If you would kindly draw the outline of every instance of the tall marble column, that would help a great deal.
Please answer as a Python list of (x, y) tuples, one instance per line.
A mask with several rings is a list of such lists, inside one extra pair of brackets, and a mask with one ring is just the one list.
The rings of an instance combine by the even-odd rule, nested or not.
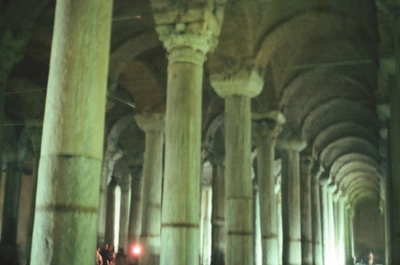
[(100, 179), (103, 147), (106, 92), (112, 8), (112, 1), (83, 0), (81, 1), (66, 0), (57, 2), (56, 9), (49, 78), (46, 101), (38, 181), (32, 251), (32, 264), (37, 265), (49, 264), (54, 265), (71, 264), (71, 252), (74, 264), (93, 264), (95, 259), (93, 251), (96, 247), (96, 238), (98, 215)]
[(253, 264), (254, 256), (253, 247), (252, 194), (252, 184), (251, 135), (251, 118), (250, 99), (260, 93), (263, 85), (263, 81), (254, 70), (247, 70), (254, 67), (250, 64), (234, 73), (229, 73), (213, 74), (211, 77), (211, 83), (218, 95), (225, 99), (225, 166), (226, 186), (227, 214), (226, 218), (227, 238), (227, 264), (234, 265)]
[(130, 213), (130, 207), (131, 193), (130, 195), (131, 187), (131, 177), (129, 173), (124, 173), (121, 177), (119, 184), (121, 190), (120, 209), (119, 232), (119, 247), (122, 247), (125, 251), (127, 250), (128, 242), (129, 217)]
[(302, 265), (313, 265), (313, 256), (312, 233), (312, 217), (311, 194), (311, 172), (310, 172), (312, 164), (311, 158), (309, 154), (301, 155), (300, 162), (300, 180), (301, 198), (300, 202), (301, 214), (301, 237), (302, 259)]
[(278, 229), (278, 217), (277, 204), (275, 192), (275, 180), (274, 171), (275, 149), (276, 140), (281, 130), (281, 126), (285, 120), (282, 114), (276, 112), (276, 118), (266, 117), (268, 119), (261, 119), (255, 122), (253, 126), (257, 151), (258, 167), (258, 184), (260, 212), (262, 247), (262, 265), (278, 265), (280, 257), (279, 254)]
[(295, 138), (289, 138), (278, 141), (278, 146), (282, 151), (282, 177), (281, 181), (282, 203), (282, 217), (283, 241), (282, 264), (289, 265), (300, 265), (302, 261), (301, 252), (301, 223), (300, 200), (300, 163), (299, 152), (304, 149), (306, 145), (304, 141), (299, 140)]
[[(152, 0), (153, 13), (157, 25), (156, 29), (168, 53), (168, 72), (165, 141), (165, 163), (162, 211), (161, 250), (160, 265), (176, 265), (199, 264), (200, 237), (199, 221), (200, 207), (200, 193), (201, 139), (201, 121), (203, 66), (207, 53), (213, 50), (216, 44), (222, 18), (221, 7), (209, 1), (204, 2), (202, 8), (188, 9), (177, 3), (169, 13), (169, 5), (163, 0)], [(200, 0), (196, 7), (201, 5)], [(197, 18), (194, 22), (193, 17)], [(185, 18), (186, 14), (190, 15)]]
[(321, 171), (320, 171), (319, 167), (313, 167), (311, 174), (311, 203), (312, 213), (311, 211), (312, 216), (311, 218), (312, 222), (312, 226), (313, 260), (313, 265), (323, 265), (323, 256), (322, 237), (321, 208), (320, 185), (319, 179)]
[(200, 264), (203, 265), (209, 265), (211, 260), (211, 238), (212, 240), (211, 231), (212, 230), (211, 223), (211, 219), (212, 211), (211, 213), (212, 205), (212, 192), (211, 183), (207, 182), (207, 183), (202, 182), (201, 191), (201, 202), (202, 200), (201, 207), (201, 250), (200, 259), (201, 257)]
[(140, 260), (140, 265), (155, 265), (159, 264), (160, 254), (161, 213), (162, 193), (163, 161), (164, 133), (164, 115), (156, 114), (152, 114), (148, 116), (139, 115), (135, 116), (136, 121), (138, 125), (145, 133), (145, 147), (143, 171), (143, 186), (142, 215), (140, 241), (143, 251)]
[[(278, 237), (279, 253), (279, 257), (278, 264), (281, 265), (282, 265), (283, 244), (283, 236), (282, 217), (282, 194), (280, 189), (277, 195), (276, 193), (277, 210), (278, 214), (277, 215), (278, 233)], [(279, 182), (281, 178), (278, 178)]]
[(129, 221), (128, 236), (128, 246), (129, 252), (131, 247), (139, 242), (139, 238), (141, 230), (142, 203), (143, 185), (142, 170), (142, 166), (134, 166), (130, 168), (131, 182), (131, 197)]
[(337, 260), (338, 256), (337, 248), (336, 243), (336, 232), (337, 228), (335, 225), (335, 221), (334, 200), (334, 194), (337, 190), (337, 185), (333, 183), (329, 183), (327, 187), (327, 196), (328, 204), (327, 202), (328, 216), (328, 237), (331, 255), (332, 255), (331, 258), (330, 263), (332, 264), (336, 263), (333, 261)]
[(225, 261), (226, 250), (225, 215), (225, 178), (224, 155), (215, 156), (211, 161), (213, 167), (212, 170), (212, 214), (211, 218), (212, 228), (212, 238), (211, 265), (222, 265), (226, 264)]

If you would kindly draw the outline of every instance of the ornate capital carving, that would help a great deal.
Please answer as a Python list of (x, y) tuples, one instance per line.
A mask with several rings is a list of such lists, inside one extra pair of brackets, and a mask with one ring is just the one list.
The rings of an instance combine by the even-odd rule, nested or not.
[(222, 72), (213, 74), (210, 77), (210, 81), (214, 89), (220, 97), (224, 98), (235, 95), (246, 96), (252, 98), (258, 95), (261, 91), (263, 87), (264, 83), (256, 68), (253, 60), (245, 60), (241, 61), (232, 61), (230, 67), (226, 67)]
[(303, 140), (297, 137), (293, 136), (288, 136), (290, 137), (283, 138), (279, 138), (277, 143), (277, 147), (281, 149), (287, 150), (291, 150), (300, 152), (301, 151), (306, 147), (307, 143)]
[(201, 65), (204, 63), (207, 53), (211, 51), (216, 47), (221, 25), (223, 19), (224, 3), (219, 3), (215, 1), (203, 0), (205, 1), (196, 1), (196, 4), (185, 2), (181, 4), (174, 4), (164, 0), (152, 0), (153, 13), (157, 25), (156, 30), (159, 34), (160, 38), (168, 52), (168, 58), (170, 62), (187, 62)]
[(273, 121), (270, 121), (264, 120), (262, 121), (258, 121), (253, 123), (253, 138), (256, 146), (260, 146), (265, 143), (271, 145), (275, 145), (278, 137), (280, 133), (282, 130), (282, 126)]

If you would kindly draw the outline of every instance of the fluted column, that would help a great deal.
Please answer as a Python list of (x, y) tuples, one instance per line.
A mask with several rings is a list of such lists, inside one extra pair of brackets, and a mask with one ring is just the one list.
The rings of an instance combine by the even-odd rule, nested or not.
[(140, 240), (143, 250), (140, 260), (140, 265), (155, 265), (159, 264), (160, 248), (161, 218), (162, 186), (162, 182), (164, 134), (164, 115), (154, 114), (147, 116), (140, 115), (134, 116), (138, 125), (145, 133), (145, 147), (143, 171), (143, 187), (142, 222)]
[(254, 256), (253, 247), (252, 194), (251, 127), (251, 118), (250, 99), (259, 94), (263, 85), (263, 81), (253, 69), (252, 61), (248, 66), (243, 68), (234, 73), (225, 73), (213, 74), (211, 77), (211, 83), (218, 95), (225, 99), (225, 163), (226, 187), (227, 213), (226, 219), (227, 235), (227, 264), (234, 265), (253, 264)]
[(312, 218), (311, 216), (312, 224), (312, 230), (313, 252), (313, 265), (323, 265), (323, 253), (322, 240), (321, 207), (320, 186), (319, 179), (320, 173), (319, 168), (315, 168), (311, 172), (311, 204), (312, 212), (311, 210)]
[(275, 159), (275, 146), (277, 137), (281, 130), (281, 126), (284, 122), (284, 118), (282, 114), (278, 113), (275, 120), (265, 119), (258, 120), (253, 126), (255, 138), (255, 143), (257, 148), (258, 170), (258, 184), (260, 213), (261, 231), (262, 245), (262, 265), (278, 265), (280, 257), (279, 254), (277, 205), (275, 191), (274, 161)]
[(142, 205), (143, 182), (142, 173), (142, 166), (135, 166), (130, 168), (131, 174), (130, 172), (131, 178), (131, 197), (129, 221), (128, 236), (128, 243), (129, 241), (128, 249), (134, 245), (139, 242), (139, 239), (141, 227)]
[(165, 139), (165, 163), (163, 200), (162, 207), (161, 257), (160, 261), (161, 265), (176, 265), (199, 264), (200, 236), (199, 222), (200, 206), (200, 192), (201, 138), (201, 119), (203, 67), (207, 52), (214, 50), (222, 21), (222, 7), (209, 1), (199, 1), (192, 10), (189, 6), (177, 2), (176, 5), (169, 5), (163, 0), (151, 0), (157, 31), (168, 53), (168, 72), (166, 118)]
[(300, 164), (300, 180), (301, 198), (300, 202), (301, 206), (301, 236), (302, 258), (302, 265), (313, 265), (313, 256), (312, 233), (312, 221), (311, 190), (311, 177), (310, 172), (312, 164), (311, 158), (309, 154), (304, 154), (306, 155), (301, 155)]
[[(74, 253), (74, 264), (93, 264), (95, 257), (92, 250), (96, 248), (96, 238), (98, 215), (100, 178), (103, 147), (106, 91), (112, 7), (112, 1), (85, 0), (81, 1), (66, 0), (57, 1), (48, 86), (47, 91), (39, 172), (32, 253), (32, 265), (62, 265), (71, 263), (71, 253)], [(73, 224), (73, 229), (68, 229)]]
[(224, 155), (214, 157), (211, 161), (213, 166), (212, 171), (212, 215), (211, 219), (212, 227), (212, 238), (211, 265), (222, 265), (226, 264), (225, 261), (226, 246), (225, 219), (225, 178)]
[(289, 265), (300, 265), (302, 261), (301, 252), (301, 223), (300, 200), (300, 163), (299, 152), (307, 145), (303, 142), (295, 138), (290, 138), (278, 141), (278, 145), (282, 152), (282, 177), (281, 181), (282, 203), (282, 217), (283, 241), (282, 264)]
[(119, 184), (121, 190), (120, 209), (119, 232), (119, 246), (123, 248), (125, 251), (127, 250), (128, 242), (129, 217), (130, 213), (130, 207), (131, 193), (130, 195), (131, 187), (131, 177), (129, 173), (124, 173), (121, 177)]

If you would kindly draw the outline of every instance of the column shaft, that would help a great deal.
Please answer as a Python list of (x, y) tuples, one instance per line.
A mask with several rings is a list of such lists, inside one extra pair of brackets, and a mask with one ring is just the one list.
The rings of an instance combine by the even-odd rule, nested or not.
[(164, 139), (164, 133), (160, 131), (146, 131), (146, 137), (143, 174), (143, 191), (142, 224), (140, 239), (141, 244), (143, 248), (143, 253), (139, 262), (144, 265), (155, 265), (159, 264), (160, 248), (161, 218), (162, 186), (162, 163)]
[(301, 157), (301, 166), (300, 164), (301, 172), (300, 180), (301, 198), (300, 202), (301, 206), (301, 236), (302, 258), (302, 265), (313, 265), (313, 252), (312, 237), (311, 200), (311, 181), (310, 170), (311, 162), (309, 156), (306, 155)]
[(115, 202), (116, 198), (115, 197), (116, 189), (117, 185), (115, 180), (114, 177), (113, 177), (107, 188), (107, 198), (105, 224), (106, 224), (105, 229), (105, 242), (110, 245), (114, 245), (115, 232), (114, 234), (115, 218)]
[(225, 180), (224, 173), (225, 175), (224, 165), (213, 165), (212, 188), (212, 220), (211, 218), (212, 226), (212, 248), (211, 265), (225, 265), (225, 246), (226, 242), (225, 229)]
[(131, 196), (130, 192), (131, 188), (131, 178), (129, 172), (121, 177), (120, 185), (121, 189), (120, 209), (119, 232), (119, 247), (122, 247), (125, 251), (127, 250), (128, 242), (129, 216), (130, 214), (130, 204)]
[(74, 264), (94, 264), (95, 256), (92, 252), (96, 247), (100, 178), (103, 148), (107, 71), (109, 55), (112, 1), (87, 0), (83, 1), (66, 0), (57, 2), (56, 9), (49, 78), (47, 91), (37, 193), (32, 253), (32, 264), (39, 265), (47, 264), (62, 265), (71, 264), (71, 257)]
[(275, 147), (274, 142), (265, 141), (264, 144), (257, 147), (258, 167), (259, 194), (260, 198), (260, 216), (261, 224), (263, 265), (278, 265), (279, 263), (278, 222), (277, 211), (277, 205), (275, 193), (274, 161), (275, 157)]
[(131, 173), (131, 195), (130, 214), (129, 218), (128, 239), (129, 244), (128, 248), (132, 247), (135, 244), (139, 242), (139, 237), (141, 230), (141, 226), (142, 204), (143, 182), (142, 173), (142, 167), (134, 167)]
[(312, 210), (312, 227), (313, 249), (313, 253), (314, 265), (323, 265), (323, 255), (322, 240), (321, 209), (320, 186), (318, 179), (314, 176), (312, 176), (312, 186), (311, 184), (312, 192), (311, 190), (312, 196), (311, 204)]
[(299, 164), (299, 151), (287, 149), (282, 153), (282, 178), (281, 182), (282, 192), (282, 217), (283, 239), (283, 244), (282, 263), (286, 265), (301, 265), (301, 225), (300, 202), (300, 187)]
[(330, 242), (329, 237), (330, 239), (329, 231), (330, 227), (329, 226), (329, 220), (328, 201), (328, 197), (327, 184), (322, 184), (321, 188), (322, 206), (322, 219), (323, 239), (323, 245), (324, 261), (324, 265), (330, 265), (332, 260), (332, 258)]
[(225, 101), (225, 128), (226, 136), (225, 140), (226, 156), (226, 186), (227, 210), (228, 208), (226, 221), (227, 229), (227, 264), (234, 265), (253, 264), (253, 235), (252, 212), (252, 190), (251, 167), (251, 162), (250, 105), (250, 98), (246, 96), (237, 96), (228, 96)]
[(203, 65), (169, 60), (168, 70), (166, 126), (165, 159), (164, 196), (162, 208), (161, 261), (161, 265), (182, 265), (199, 263), (199, 210), (200, 172), (201, 116)]

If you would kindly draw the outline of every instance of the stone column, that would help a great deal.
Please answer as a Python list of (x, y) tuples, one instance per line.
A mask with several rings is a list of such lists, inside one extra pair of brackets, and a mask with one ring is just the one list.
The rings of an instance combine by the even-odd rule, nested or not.
[(312, 210), (311, 215), (312, 213), (311, 221), (312, 219), (312, 227), (313, 249), (313, 259), (314, 265), (323, 265), (323, 253), (322, 240), (321, 207), (320, 186), (319, 179), (320, 173), (319, 168), (314, 167), (311, 173), (311, 206)]
[(337, 239), (338, 247), (338, 257), (339, 263), (344, 264), (346, 264), (346, 257), (345, 253), (346, 249), (345, 226), (345, 222), (344, 211), (345, 211), (343, 198), (339, 197), (337, 201), (337, 214), (338, 214), (337, 218), (338, 222), (337, 221), (338, 227), (338, 241)]
[[(276, 194), (277, 210), (278, 214), (277, 215), (278, 231), (278, 235), (279, 253), (279, 257), (278, 264), (281, 265), (282, 265), (283, 244), (283, 236), (282, 217), (282, 200), (281, 191), (280, 189), (278, 194)], [(279, 181), (282, 178), (278, 178)]]
[(300, 168), (299, 153), (306, 145), (304, 142), (294, 138), (291, 138), (278, 141), (278, 146), (282, 151), (282, 177), (281, 181), (282, 203), (282, 219), (283, 241), (282, 264), (289, 265), (300, 265), (302, 261), (301, 254), (301, 223), (300, 200)]
[(400, 255), (397, 253), (400, 248), (400, 163), (398, 162), (400, 157), (400, 143), (399, 139), (400, 131), (400, 107), (399, 103), (400, 99), (400, 27), (400, 18), (397, 17), (394, 28), (394, 39), (395, 43), (394, 46), (396, 66), (396, 84), (390, 92), (390, 135), (390, 169), (390, 173), (388, 176), (388, 202), (390, 209), (390, 228), (391, 232), (390, 257), (390, 264), (400, 264)]
[(329, 231), (330, 227), (329, 226), (329, 222), (328, 191), (328, 185), (329, 179), (323, 178), (321, 179), (320, 180), (321, 188), (320, 192), (321, 191), (322, 215), (322, 221), (323, 241), (324, 265), (330, 265), (332, 261), (333, 257), (331, 253), (330, 239)]
[[(258, 185), (258, 176), (257, 171), (256, 171), (253, 177), (253, 203), (252, 207), (253, 231), (253, 239), (254, 261), (254, 265), (261, 265), (262, 261), (262, 241), (261, 234), (260, 213), (260, 209)], [(253, 167), (257, 168), (257, 161), (256, 159), (254, 164)]]
[(141, 166), (130, 167), (131, 175), (131, 197), (129, 221), (128, 236), (128, 250), (134, 245), (139, 242), (139, 238), (141, 230), (142, 201), (143, 185), (142, 170)]
[[(121, 191), (120, 208), (119, 234), (119, 247), (122, 247), (125, 251), (127, 250), (128, 242), (129, 217), (130, 215), (130, 207), (131, 193), (130, 195), (131, 187), (131, 177), (129, 173), (126, 173), (122, 175), (119, 183)], [(117, 248), (116, 251), (118, 250)]]
[(30, 133), (30, 137), (29, 137), (31, 144), (33, 153), (32, 174), (31, 202), (29, 212), (30, 210), (29, 219), (27, 233), (27, 247), (26, 251), (27, 255), (26, 260), (28, 265), (30, 264), (30, 257), (31, 253), (34, 219), (35, 214), (36, 196), (38, 172), (40, 155), (40, 151), (42, 132), (41, 124), (37, 124), (37, 127), (32, 127), (29, 129)]
[(199, 263), (199, 228), (200, 198), (201, 132), (201, 116), (202, 94), (203, 64), (206, 58), (206, 53), (217, 43), (213, 32), (202, 27), (197, 30), (195, 25), (175, 24), (171, 20), (171, 25), (158, 26), (157, 30), (168, 52), (168, 71), (165, 150), (164, 199), (162, 205), (161, 260), (161, 265), (182, 265), (191, 264), (195, 265)]
[(327, 195), (328, 223), (328, 237), (331, 255), (330, 263), (332, 264), (334, 263), (333, 261), (338, 259), (338, 256), (336, 244), (336, 233), (337, 227), (335, 226), (335, 222), (334, 203), (333, 194), (337, 191), (337, 187), (334, 183), (330, 183), (327, 187)]
[(213, 166), (212, 171), (212, 215), (211, 219), (212, 227), (212, 246), (211, 265), (222, 265), (226, 264), (225, 261), (226, 244), (225, 221), (225, 180), (224, 155), (214, 157), (211, 161)]
[(278, 113), (275, 120), (260, 120), (253, 126), (257, 151), (258, 167), (258, 183), (260, 212), (261, 230), (262, 244), (262, 265), (278, 265), (280, 257), (279, 254), (277, 205), (275, 190), (274, 162), (275, 158), (275, 146), (277, 137), (281, 130), (281, 125), (285, 122), (283, 115)]
[(73, 253), (75, 264), (93, 264), (95, 257), (92, 250), (96, 248), (96, 234), (97, 230), (101, 165), (103, 149), (106, 92), (112, 8), (112, 1), (86, 0), (82, 1), (66, 0), (57, 2), (56, 8), (51, 60), (46, 102), (36, 204), (36, 209), (32, 253), (32, 264), (38, 265), (49, 264), (71, 264), (71, 253)]
[(106, 216), (105, 225), (106, 223), (105, 230), (105, 243), (109, 244), (110, 245), (114, 245), (115, 231), (114, 232), (115, 220), (115, 192), (117, 185), (117, 183), (115, 177), (112, 177), (112, 178), (107, 188), (107, 193)]
[(211, 260), (211, 221), (211, 217), (212, 213), (211, 212), (212, 205), (211, 183), (202, 183), (201, 192), (201, 199), (202, 203), (201, 204), (202, 211), (201, 216), (201, 256), (200, 254), (201, 259), (200, 264), (205, 265), (209, 265)]
[(6, 175), (5, 191), (3, 211), (2, 220), (1, 235), (0, 248), (0, 264), (13, 264), (19, 260), (17, 242), (18, 220), (19, 206), (20, 202), (21, 184), (22, 171), (21, 167), (21, 163), (17, 162), (7, 162)]
[(140, 265), (155, 265), (159, 264), (160, 252), (161, 214), (162, 193), (163, 157), (164, 135), (164, 115), (153, 114), (149, 116), (136, 115), (135, 118), (138, 125), (145, 133), (145, 147), (143, 171), (143, 187), (142, 216), (140, 240), (143, 252), (140, 258)]
[(263, 85), (263, 81), (254, 70), (247, 70), (254, 67), (251, 63), (234, 73), (213, 74), (211, 77), (211, 83), (215, 90), (221, 97), (225, 99), (225, 156), (226, 191), (227, 209), (226, 223), (227, 231), (227, 264), (234, 265), (253, 264), (254, 256), (253, 247), (252, 194), (251, 127), (251, 118), (250, 99), (259, 94)]
[(313, 255), (312, 232), (312, 216), (311, 193), (311, 176), (310, 172), (312, 164), (311, 158), (309, 154), (301, 155), (300, 164), (300, 180), (301, 198), (300, 202), (301, 214), (301, 237), (302, 259), (302, 265), (313, 265)]

